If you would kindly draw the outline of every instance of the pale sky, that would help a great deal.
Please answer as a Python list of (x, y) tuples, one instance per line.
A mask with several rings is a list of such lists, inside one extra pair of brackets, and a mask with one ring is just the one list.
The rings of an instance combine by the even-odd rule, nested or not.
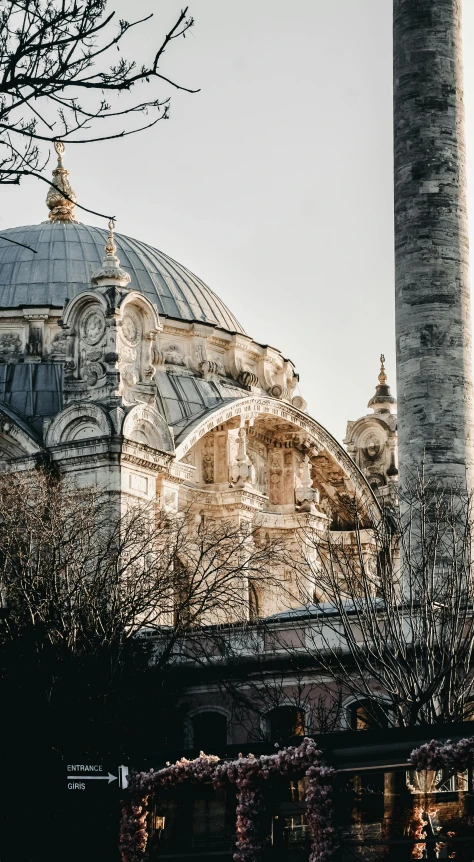
[[(278, 347), (296, 366), (309, 412), (341, 440), (348, 420), (363, 416), (377, 380), (379, 353), (385, 352), (389, 382), (395, 387), (392, 152), (392, 0), (190, 0), (190, 10), (197, 23), (186, 39), (174, 44), (162, 69), (184, 84), (202, 89), (197, 95), (173, 94), (170, 120), (135, 138), (67, 149), (65, 160), (75, 192), (85, 205), (117, 216), (117, 231), (144, 240), (186, 265), (219, 294), (255, 340)], [(153, 21), (129, 36), (130, 50), (140, 61), (151, 55), (156, 39), (169, 29), (183, 6), (180, 0), (108, 0), (123, 18), (155, 12)], [(0, 229), (45, 220), (45, 185), (31, 178), (18, 188), (2, 187)], [(474, 214), (474, 51), (474, 2), (464, 4), (464, 42), (468, 153), (469, 209)], [(78, 216), (80, 221), (105, 225), (98, 218)], [(474, 215), (471, 221), (471, 248), (474, 244)]]

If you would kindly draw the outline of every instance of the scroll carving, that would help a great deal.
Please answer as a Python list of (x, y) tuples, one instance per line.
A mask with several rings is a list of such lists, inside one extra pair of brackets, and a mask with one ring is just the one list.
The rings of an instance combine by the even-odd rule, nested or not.
[(202, 448), (202, 471), (203, 481), (207, 484), (214, 483), (214, 437), (212, 433), (203, 439)]

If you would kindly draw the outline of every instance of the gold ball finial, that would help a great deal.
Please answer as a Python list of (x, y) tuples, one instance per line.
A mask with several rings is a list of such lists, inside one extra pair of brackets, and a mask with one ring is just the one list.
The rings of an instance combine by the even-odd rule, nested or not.
[(380, 354), (380, 364), (381, 362), (380, 372), (378, 376), (379, 383), (382, 385), (385, 385), (387, 380), (387, 376), (385, 372), (385, 358), (384, 354)]

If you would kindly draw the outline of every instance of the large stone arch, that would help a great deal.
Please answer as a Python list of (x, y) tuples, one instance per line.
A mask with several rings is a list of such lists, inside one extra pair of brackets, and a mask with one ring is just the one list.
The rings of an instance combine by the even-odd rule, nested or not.
[[(326, 465), (326, 471), (338, 472), (340, 489), (338, 495), (351, 499), (355, 497), (371, 516), (375, 517), (380, 511), (377, 501), (371, 488), (356, 464), (332, 435), (314, 419), (292, 406), (281, 401), (263, 396), (252, 395), (227, 404), (207, 413), (204, 418), (200, 418), (187, 428), (187, 433), (176, 448), (176, 460), (181, 461), (198, 442), (203, 437), (218, 426), (234, 421), (253, 423), (267, 417), (282, 423), (287, 423), (302, 434), (319, 458), (320, 463)], [(329, 496), (331, 486), (326, 482)]]

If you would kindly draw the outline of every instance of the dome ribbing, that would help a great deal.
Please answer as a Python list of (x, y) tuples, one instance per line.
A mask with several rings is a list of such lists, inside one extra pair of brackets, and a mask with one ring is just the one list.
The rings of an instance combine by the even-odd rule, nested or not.
[[(33, 306), (50, 306), (62, 308), (66, 299), (71, 299), (79, 292), (90, 287), (91, 274), (101, 265), (108, 234), (107, 230), (78, 223), (46, 223), (0, 231), (0, 309)], [(131, 274), (130, 288), (141, 292), (157, 305), (160, 314), (173, 318), (214, 324), (228, 331), (244, 333), (243, 328), (219, 297), (193, 273), (160, 251), (142, 242), (120, 234), (115, 234), (115, 242), (122, 267)], [(3, 236), (32, 247), (36, 252), (4, 240)]]

